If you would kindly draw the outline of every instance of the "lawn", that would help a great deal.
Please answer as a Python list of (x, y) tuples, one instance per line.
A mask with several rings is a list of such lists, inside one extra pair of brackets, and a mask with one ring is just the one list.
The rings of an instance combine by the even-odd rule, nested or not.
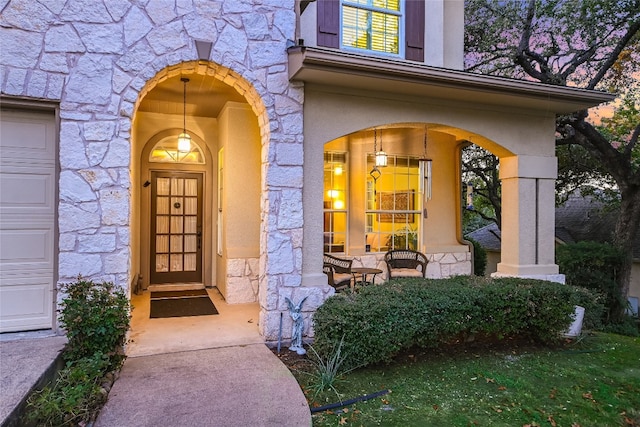
[(391, 364), (361, 369), (347, 374), (336, 385), (339, 397), (331, 390), (314, 397), (312, 392), (313, 378), (303, 371), (311, 369), (304, 360), (289, 364), (306, 394), (312, 408), (388, 389), (388, 394), (344, 407), (313, 414), (313, 426), (477, 426), (640, 426), (640, 339), (598, 332), (553, 349), (512, 344), (490, 349), (476, 346), (453, 347), (438, 351), (419, 351), (404, 353)]

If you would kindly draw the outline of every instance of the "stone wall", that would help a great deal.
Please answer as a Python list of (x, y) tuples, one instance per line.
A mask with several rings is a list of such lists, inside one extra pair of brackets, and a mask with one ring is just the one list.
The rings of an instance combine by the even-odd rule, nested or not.
[[(283, 296), (291, 296), (301, 286), (303, 153), (302, 146), (302, 86), (288, 82), (286, 42), (295, 38), (294, 0), (170, 0), (143, 2), (124, 0), (80, 0), (58, 1), (11, 0), (2, 2), (0, 37), (2, 41), (0, 87), (2, 94), (16, 97), (59, 101), (60, 128), (59, 141), (59, 281), (70, 281), (79, 274), (91, 279), (112, 281), (126, 288), (133, 273), (130, 268), (131, 244), (131, 206), (131, 133), (132, 120), (141, 95), (172, 73), (184, 71), (208, 74), (234, 87), (246, 97), (258, 119), (262, 141), (261, 249), (258, 278), (252, 268), (251, 289), (258, 280), (261, 309), (261, 331), (268, 338), (275, 340), (281, 311), (286, 309)], [(310, 294), (307, 308), (317, 307), (331, 290), (325, 288), (300, 290), (301, 294)], [(195, 40), (211, 42), (213, 49), (207, 61), (197, 57)]]
[[(426, 253), (428, 261), (427, 268), (426, 277), (431, 279), (446, 278), (458, 275), (468, 275), (472, 273), (472, 254), (469, 252), (458, 252), (454, 253)], [(376, 276), (376, 283), (382, 283), (387, 280), (387, 269), (383, 253), (372, 254), (353, 257), (353, 262), (352, 267), (359, 267), (376, 268), (382, 270), (382, 274)]]

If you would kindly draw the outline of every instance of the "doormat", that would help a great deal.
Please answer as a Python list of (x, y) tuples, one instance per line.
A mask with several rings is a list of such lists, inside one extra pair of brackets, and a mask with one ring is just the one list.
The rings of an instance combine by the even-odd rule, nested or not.
[(151, 293), (150, 310), (150, 318), (163, 318), (210, 315), (218, 314), (218, 311), (205, 290), (195, 290), (191, 291), (164, 291)]

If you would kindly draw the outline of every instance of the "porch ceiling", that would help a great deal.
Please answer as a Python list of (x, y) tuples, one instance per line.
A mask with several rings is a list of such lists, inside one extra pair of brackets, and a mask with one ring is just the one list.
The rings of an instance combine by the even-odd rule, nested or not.
[(313, 47), (296, 46), (289, 49), (289, 78), (315, 84), (343, 87), (362, 90), (431, 98), (469, 103), (485, 104), (513, 108), (543, 111), (559, 114), (568, 113), (595, 106), (614, 99), (615, 95), (602, 92), (475, 74), (385, 58), (373, 57), (329, 49)]

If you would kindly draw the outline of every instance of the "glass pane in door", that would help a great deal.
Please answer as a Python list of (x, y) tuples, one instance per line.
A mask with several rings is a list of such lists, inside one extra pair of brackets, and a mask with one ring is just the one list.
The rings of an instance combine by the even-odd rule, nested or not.
[(155, 185), (152, 189), (152, 227), (153, 235), (151, 240), (152, 246), (152, 262), (151, 283), (202, 282), (201, 270), (202, 260), (201, 242), (202, 214), (202, 176), (194, 173), (168, 172), (155, 172)]

